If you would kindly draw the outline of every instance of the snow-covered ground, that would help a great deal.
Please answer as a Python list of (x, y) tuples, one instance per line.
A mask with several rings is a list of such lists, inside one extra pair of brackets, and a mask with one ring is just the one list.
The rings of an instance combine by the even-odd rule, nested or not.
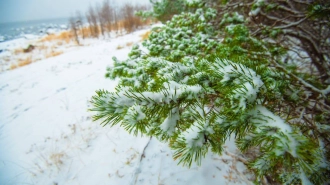
[[(101, 127), (98, 122), (92, 122), (91, 117), (92, 113), (87, 111), (90, 105), (89, 101), (95, 90), (100, 89), (114, 90), (117, 82), (105, 78), (106, 67), (112, 65), (111, 57), (115, 56), (119, 59), (125, 59), (131, 46), (126, 46), (126, 43), (139, 43), (141, 39), (140, 35), (148, 30), (141, 30), (127, 35), (105, 40), (95, 40), (88, 45), (71, 48), (61, 55), (36, 62), (26, 66), (0, 73), (0, 185), (16, 184), (65, 185), (97, 185), (101, 184), (112, 185), (134, 185), (198, 185), (251, 184), (250, 175), (243, 164), (231, 155), (220, 156), (209, 153), (203, 161), (201, 166), (194, 165), (190, 168), (177, 166), (177, 161), (173, 161), (172, 152), (166, 144), (161, 143), (154, 138), (144, 137), (134, 137), (118, 126), (112, 127)], [(232, 140), (227, 142), (227, 152), (237, 153)], [(117, 48), (124, 45), (122, 49)]]

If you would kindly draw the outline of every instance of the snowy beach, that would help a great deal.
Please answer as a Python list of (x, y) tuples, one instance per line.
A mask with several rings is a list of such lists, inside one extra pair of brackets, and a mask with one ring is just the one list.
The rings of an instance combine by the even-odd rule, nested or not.
[(121, 60), (126, 58), (132, 44), (141, 44), (141, 36), (151, 28), (147, 28), (126, 35), (104, 39), (88, 39), (80, 46), (62, 46), (63, 53), (57, 56), (41, 59), (28, 65), (11, 70), (5, 70), (0, 73), (0, 146), (1, 150), (0, 161), (0, 184), (8, 185), (13, 184), (58, 184), (79, 184), (83, 185), (98, 184), (130, 184), (151, 185), (155, 184), (170, 185), (196, 185), (243, 184), (252, 184), (252, 175), (248, 173), (244, 164), (233, 155), (239, 155), (232, 140), (227, 141), (224, 155), (220, 156), (210, 153), (203, 159), (201, 167), (194, 164), (190, 169), (179, 165), (172, 159), (172, 152), (166, 144), (161, 143), (154, 138), (144, 137), (135, 137), (129, 134), (121, 127), (103, 127), (91, 120), (92, 113), (87, 111), (90, 106), (89, 101), (97, 89), (105, 89), (113, 92), (117, 82), (105, 78), (106, 67), (111, 66), (113, 62), (111, 58), (114, 56)]
[(55, 19), (46, 19), (27, 21), (12, 22), (4, 23), (0, 23), (0, 43), (6, 41), (8, 41), (16, 39), (29, 37), (29, 35), (42, 36), (52, 33), (54, 33), (68, 29), (68, 19), (70, 18), (59, 18)]

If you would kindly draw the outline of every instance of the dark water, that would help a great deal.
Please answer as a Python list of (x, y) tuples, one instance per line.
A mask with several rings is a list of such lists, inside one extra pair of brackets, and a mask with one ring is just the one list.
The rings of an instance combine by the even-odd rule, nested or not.
[(47, 32), (57, 31), (66, 29), (68, 26), (68, 18), (61, 18), (57, 19), (53, 19), (39, 20), (32, 21), (18, 22), (4, 23), (0, 23), (0, 42), (11, 40), (17, 38), (23, 37), (27, 34), (38, 35), (43, 35), (47, 34)]

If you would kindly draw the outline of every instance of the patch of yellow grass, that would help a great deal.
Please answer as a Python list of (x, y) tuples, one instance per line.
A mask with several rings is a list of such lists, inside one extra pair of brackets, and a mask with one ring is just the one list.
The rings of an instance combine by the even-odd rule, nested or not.
[(20, 59), (17, 64), (12, 64), (10, 68), (12, 70), (16, 68), (24, 66), (32, 63), (32, 57), (30, 56), (24, 59)]
[(63, 45), (63, 41), (58, 41), (56, 44), (59, 46)]
[(13, 64), (10, 66), (10, 70), (16, 69), (18, 66), (14, 64)]
[(56, 35), (55, 34), (51, 34), (49, 35), (48, 35), (44, 37), (39, 41), (41, 42), (50, 41), (55, 40)]
[(66, 43), (69, 43), (73, 37), (73, 36), (69, 31), (65, 31), (61, 33), (58, 38), (60, 38), (57, 40), (65, 40)]
[(140, 35), (140, 36), (142, 39), (143, 40), (149, 39), (148, 38), (151, 33), (151, 31), (149, 31), (145, 32), (145, 33)]
[(24, 53), (22, 48), (18, 48), (20, 49), (16, 49), (12, 52), (16, 55), (17, 55), (21, 53)]
[(126, 43), (126, 46), (128, 47), (133, 45), (133, 42), (130, 42)]
[(47, 46), (43, 44), (40, 45), (36, 47), (40, 50), (44, 50), (48, 49), (48, 46)]
[(118, 45), (116, 49), (118, 50), (124, 48), (123, 46), (119, 45)]
[(64, 41), (67, 43), (69, 43), (73, 36), (70, 32), (71, 31), (64, 31), (58, 34), (51, 34), (44, 37), (40, 40), (40, 42), (44, 42), (46, 41), (50, 42), (51, 41), (55, 41), (59, 40)]
[(88, 26), (86, 27), (81, 28), (83, 29), (79, 29), (78, 33), (81, 37), (84, 33), (84, 37), (91, 37), (92, 35), (91, 30), (90, 32), (90, 27)]
[(7, 56), (2, 59), (6, 62), (9, 62), (10, 61), (10, 57)]
[(120, 20), (119, 22), (118, 20), (116, 27), (117, 25), (117, 30), (123, 30), (125, 28), (124, 25), (124, 20)]
[(20, 60), (19, 59), (18, 65), (19, 67), (27, 65), (31, 63), (32, 63), (32, 57), (30, 56), (24, 59)]
[[(118, 30), (117, 31), (127, 30), (130, 25), (128, 22), (128, 20), (121, 20), (117, 22), (117, 25), (113, 24), (111, 25), (112, 31)], [(149, 25), (153, 22), (152, 21), (151, 19), (143, 20), (139, 19), (141, 18), (134, 17), (134, 20), (131, 20), (137, 25), (135, 26), (140, 27), (144, 25)], [(116, 28), (118, 29), (115, 29)]]
[(57, 56), (63, 53), (62, 51), (53, 51), (53, 50), (49, 53), (47, 53), (45, 57), (48, 58)]

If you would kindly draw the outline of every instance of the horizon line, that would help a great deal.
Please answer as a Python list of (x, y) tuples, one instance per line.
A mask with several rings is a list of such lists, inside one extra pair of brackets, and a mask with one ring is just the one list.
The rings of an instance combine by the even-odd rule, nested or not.
[(63, 17), (51, 18), (35, 19), (19, 20), (10, 21), (0, 22), (0, 24), (4, 24), (17, 23), (30, 22), (34, 22), (35, 20), (35, 22), (39, 21), (48, 20), (63, 19), (69, 19), (70, 17), (70, 16), (68, 17)]

